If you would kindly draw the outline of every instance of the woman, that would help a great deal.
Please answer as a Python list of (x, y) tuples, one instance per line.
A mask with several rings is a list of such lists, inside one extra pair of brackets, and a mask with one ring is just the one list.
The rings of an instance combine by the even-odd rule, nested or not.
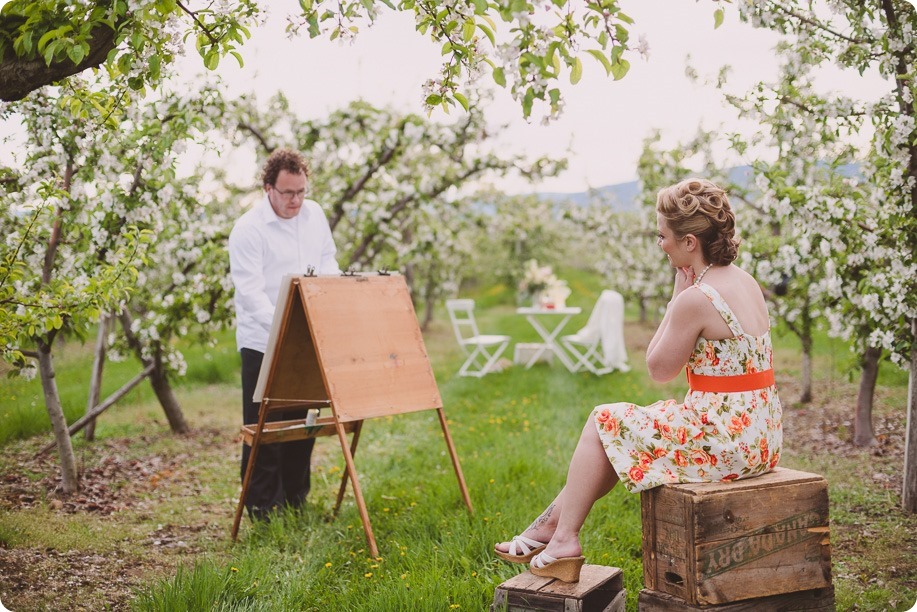
[(753, 277), (733, 264), (737, 254), (735, 219), (724, 190), (707, 180), (691, 178), (660, 191), (657, 198), (658, 243), (676, 272), (672, 297), (662, 321), (647, 349), (647, 366), (651, 377), (659, 383), (674, 379), (687, 364), (689, 390), (682, 405), (671, 399), (644, 407), (624, 402), (597, 406), (584, 427), (569, 467), (566, 485), (542, 514), (519, 536), (495, 546), (496, 554), (509, 562), (529, 562), (533, 574), (577, 582), (584, 560), (578, 534), (594, 502), (609, 492), (620, 481), (628, 491), (638, 492), (669, 483), (727, 481), (764, 474), (778, 464), (782, 440), (781, 407), (774, 385), (768, 311), (761, 291)]

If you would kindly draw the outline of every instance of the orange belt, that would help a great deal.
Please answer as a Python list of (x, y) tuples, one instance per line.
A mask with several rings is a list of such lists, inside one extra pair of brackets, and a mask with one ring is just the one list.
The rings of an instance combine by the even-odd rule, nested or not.
[(690, 369), (686, 369), (689, 389), (695, 391), (725, 393), (752, 391), (769, 387), (775, 385), (775, 378), (773, 369), (748, 374), (724, 376), (715, 376), (699, 375), (692, 373)]

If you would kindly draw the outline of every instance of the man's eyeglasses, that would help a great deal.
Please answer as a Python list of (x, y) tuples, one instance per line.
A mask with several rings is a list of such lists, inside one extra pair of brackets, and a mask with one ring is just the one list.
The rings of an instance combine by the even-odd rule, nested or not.
[(278, 194), (284, 199), (289, 201), (295, 198), (299, 200), (304, 199), (306, 193), (306, 189), (294, 190), (280, 190), (275, 187), (272, 187), (274, 191)]

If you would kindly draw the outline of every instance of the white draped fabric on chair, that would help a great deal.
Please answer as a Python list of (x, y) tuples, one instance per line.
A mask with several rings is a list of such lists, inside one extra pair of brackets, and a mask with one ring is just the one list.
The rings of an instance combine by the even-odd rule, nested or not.
[(575, 361), (574, 371), (587, 370), (597, 375), (606, 374), (614, 370), (629, 371), (630, 367), (627, 363), (627, 356), (624, 338), (624, 301), (622, 295), (612, 290), (604, 290), (597, 300), (586, 325), (576, 333), (561, 338), (563, 345), (572, 355)]

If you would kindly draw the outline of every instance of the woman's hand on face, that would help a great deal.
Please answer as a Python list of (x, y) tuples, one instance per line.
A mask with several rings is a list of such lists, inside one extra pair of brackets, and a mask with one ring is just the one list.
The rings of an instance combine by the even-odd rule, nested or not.
[(675, 299), (679, 294), (692, 285), (695, 275), (693, 268), (689, 266), (686, 267), (678, 268), (675, 275), (672, 299)]

